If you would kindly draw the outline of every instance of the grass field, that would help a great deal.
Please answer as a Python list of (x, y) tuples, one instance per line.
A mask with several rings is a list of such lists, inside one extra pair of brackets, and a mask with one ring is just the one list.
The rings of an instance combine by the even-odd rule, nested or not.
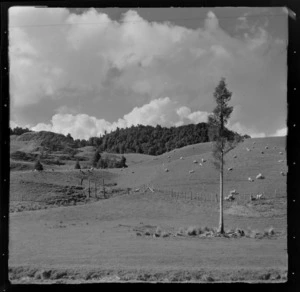
[[(95, 170), (91, 179), (99, 184), (99, 199), (83, 200), (80, 204), (54, 205), (47, 209), (35, 210), (25, 207), (10, 213), (10, 229), (9, 256), (10, 278), (13, 283), (62, 283), (122, 281), (202, 282), (235, 281), (259, 281), (267, 282), (286, 281), (287, 273), (287, 258), (286, 177), (279, 173), (287, 171), (285, 155), (285, 137), (248, 139), (227, 155), (225, 182), (225, 193), (235, 188), (241, 196), (234, 201), (225, 203), (224, 217), (226, 230), (242, 229), (246, 232), (245, 236), (216, 237), (208, 232), (192, 235), (187, 234), (188, 227), (197, 227), (208, 230), (218, 226), (218, 203), (214, 200), (203, 200), (204, 196), (215, 198), (218, 188), (218, 173), (211, 164), (211, 143), (206, 143), (184, 147), (156, 157), (138, 154), (125, 154), (129, 168), (122, 169)], [(53, 172), (50, 167), (41, 173), (28, 170), (11, 171), (10, 205), (19, 204), (32, 204), (37, 201), (46, 203), (49, 196), (76, 196), (83, 192), (80, 188), (76, 189), (80, 184), (79, 171), (69, 169), (74, 161), (64, 165), (55, 167)], [(104, 178), (107, 192), (112, 194), (107, 200), (101, 197), (101, 183)], [(264, 192), (264, 198), (260, 201), (249, 202), (249, 195)], [(261, 172), (266, 179), (256, 181), (255, 176)], [(189, 199), (190, 192), (199, 199)], [(154, 236), (157, 229), (163, 232), (158, 236)], [(255, 236), (255, 234), (272, 234), (271, 236)], [(87, 178), (82, 185), (83, 189), (87, 187)], [(90, 149), (86, 149), (83, 153), (91, 153)], [(252, 177), (254, 181), (250, 182), (247, 177)], [(199, 165), (203, 157), (206, 161)], [(230, 167), (234, 168), (230, 171), (226, 170)]]

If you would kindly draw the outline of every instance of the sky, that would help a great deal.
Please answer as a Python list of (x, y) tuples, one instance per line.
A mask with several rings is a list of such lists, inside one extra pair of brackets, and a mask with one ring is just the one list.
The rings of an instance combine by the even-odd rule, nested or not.
[(221, 78), (225, 78), (228, 90), (232, 92), (230, 104), (234, 109), (227, 126), (231, 130), (254, 137), (281, 136), (286, 134), (287, 106), (287, 44), (288, 40), (287, 11), (285, 7), (269, 8), (135, 8), (78, 9), (56, 8), (12, 7), (9, 11), (10, 116), (10, 127), (22, 126), (37, 131), (43, 130), (72, 135), (76, 139), (87, 139), (113, 130), (139, 124), (155, 126), (159, 125), (167, 127), (205, 122), (216, 105), (212, 95)]

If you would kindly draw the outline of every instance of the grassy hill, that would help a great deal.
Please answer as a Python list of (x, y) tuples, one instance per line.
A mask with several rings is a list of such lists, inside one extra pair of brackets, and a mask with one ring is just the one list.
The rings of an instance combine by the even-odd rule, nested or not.
[[(55, 167), (49, 166), (42, 172), (23, 170), (11, 172), (10, 201), (20, 212), (12, 212), (10, 216), (10, 256), (9, 263), (11, 277), (17, 281), (71, 281), (105, 281), (109, 279), (127, 280), (190, 281), (231, 281), (240, 280), (273, 281), (286, 279), (287, 261), (286, 244), (286, 177), (279, 172), (287, 172), (284, 137), (247, 139), (226, 156), (225, 180), (224, 185), (226, 194), (234, 188), (240, 193), (234, 202), (225, 202), (224, 217), (226, 230), (240, 228), (254, 232), (274, 228), (275, 236), (271, 240), (267, 238), (211, 238), (176, 236), (177, 232), (182, 229), (186, 230), (191, 226), (217, 227), (219, 215), (219, 204), (215, 199), (219, 185), (219, 174), (211, 162), (211, 143), (204, 143), (187, 146), (158, 156), (138, 154), (124, 154), (128, 168), (120, 169), (95, 170), (91, 173), (83, 169), (85, 174), (73, 169), (75, 160), (67, 161), (65, 165)], [(45, 203), (54, 199), (53, 209), (27, 211), (33, 209), (30, 200)], [(89, 178), (91, 186), (97, 182), (99, 199), (86, 199)], [(88, 160), (79, 163), (87, 163), (95, 151), (94, 147), (83, 147), (77, 155)], [(265, 193), (261, 201), (250, 202), (248, 194)], [(152, 234), (158, 227), (169, 236), (154, 238)], [(104, 200), (101, 183), (104, 177), (107, 191), (110, 195)], [(254, 179), (258, 173), (262, 173), (266, 178), (262, 180)], [(254, 178), (253, 182), (248, 181), (248, 177)], [(59, 200), (67, 203), (57, 204)], [(23, 204), (31, 204), (31, 208)], [(151, 236), (145, 236), (148, 231)], [(131, 189), (129, 194), (127, 188)]]

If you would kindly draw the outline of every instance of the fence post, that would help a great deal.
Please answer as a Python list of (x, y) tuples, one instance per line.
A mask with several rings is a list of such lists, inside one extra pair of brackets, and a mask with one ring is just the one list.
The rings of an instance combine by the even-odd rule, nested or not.
[(96, 180), (95, 183), (95, 198), (97, 198), (97, 189)]
[(90, 179), (87, 181), (89, 182), (88, 187), (88, 198), (90, 198)]
[(103, 178), (102, 182), (103, 190), (103, 195), (106, 200), (105, 186), (104, 181), (104, 180)]

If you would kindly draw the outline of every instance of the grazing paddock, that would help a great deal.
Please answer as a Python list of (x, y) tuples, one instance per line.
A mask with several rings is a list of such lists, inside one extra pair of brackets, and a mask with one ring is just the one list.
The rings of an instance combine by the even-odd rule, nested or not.
[[(234, 171), (224, 172), (224, 193), (235, 200), (224, 200), (224, 217), (225, 227), (228, 237), (217, 237), (213, 235), (219, 219), (219, 174), (211, 162), (211, 142), (181, 148), (155, 157), (130, 154), (124, 156), (130, 160), (128, 169), (92, 170), (90, 174), (85, 168), (82, 175), (79, 170), (59, 168), (50, 169), (42, 172), (22, 171), (12, 171), (10, 181), (10, 202), (21, 200), (22, 196), (48, 198), (50, 191), (64, 189), (71, 191), (80, 186), (80, 178), (84, 176), (82, 187), (88, 187), (88, 177), (101, 184), (103, 177), (108, 184), (107, 190), (119, 189), (128, 191), (109, 197), (105, 200), (95, 200), (87, 204), (63, 206), (43, 210), (14, 212), (10, 213), (10, 224), (9, 259), (10, 277), (13, 283), (33, 282), (42, 283), (61, 282), (150, 281), (193, 281), (198, 282), (239, 281), (261, 281), (266, 282), (285, 281), (287, 268), (286, 215), (286, 177), (281, 174), (287, 172), (286, 164), (277, 162), (282, 158), (278, 151), (284, 151), (284, 138), (258, 138), (246, 140), (228, 154), (225, 161)], [(202, 167), (194, 166), (195, 170), (191, 169), (193, 161), (207, 162)], [(251, 147), (254, 142), (257, 148), (246, 152), (245, 147)], [(266, 144), (269, 148), (262, 157), (260, 153)], [(261, 173), (266, 179), (251, 180)]]

